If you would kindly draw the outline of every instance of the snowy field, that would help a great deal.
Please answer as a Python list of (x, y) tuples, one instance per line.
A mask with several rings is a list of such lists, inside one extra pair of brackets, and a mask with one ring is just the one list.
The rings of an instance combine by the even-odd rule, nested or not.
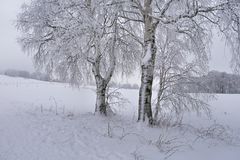
[(13, 78), (4, 76), (0, 76), (0, 160), (159, 160), (163, 159), (176, 160), (240, 160), (240, 154), (239, 140), (240, 130), (240, 95), (218, 95), (218, 100), (211, 101), (211, 107), (213, 111), (211, 120), (206, 116), (198, 117), (192, 115), (186, 116), (183, 126), (159, 128), (156, 127), (152, 128), (148, 127), (144, 124), (136, 123), (138, 90), (122, 90), (124, 97), (129, 99), (130, 103), (121, 108), (117, 108), (117, 115), (108, 118), (93, 115), (95, 99), (94, 89), (90, 87), (72, 88), (66, 84), (43, 82), (18, 78)]

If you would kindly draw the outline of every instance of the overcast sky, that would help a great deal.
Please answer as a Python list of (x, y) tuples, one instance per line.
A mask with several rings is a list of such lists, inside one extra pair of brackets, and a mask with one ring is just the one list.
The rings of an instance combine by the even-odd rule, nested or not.
[(14, 23), (15, 19), (16, 21), (16, 16), (19, 11), (21, 6), (25, 1), (26, 0), (0, 0), (1, 3), (0, 8), (0, 70), (4, 70), (9, 68), (26, 70), (33, 71), (32, 59), (22, 52), (20, 47), (17, 42), (18, 33), (15, 28)]
[[(21, 49), (18, 43), (17, 42), (17, 38), (19, 34), (16, 30), (14, 26), (14, 21), (16, 20), (16, 16), (17, 14), (20, 10), (21, 4), (27, 1), (28, 0), (0, 0), (1, 3), (0, 8), (0, 71), (3, 70), (10, 68), (13, 69), (20, 69), (24, 70), (33, 71), (34, 69), (31, 58), (21, 51)], [(225, 43), (219, 38), (215, 38), (214, 41), (215, 41), (212, 48), (212, 55), (210, 63), (210, 70), (217, 70), (222, 71), (231, 72), (231, 70), (229, 66), (230, 56), (228, 49), (225, 47)]]

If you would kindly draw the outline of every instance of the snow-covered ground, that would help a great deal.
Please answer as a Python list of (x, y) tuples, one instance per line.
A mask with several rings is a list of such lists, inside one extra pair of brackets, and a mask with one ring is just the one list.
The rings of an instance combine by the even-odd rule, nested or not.
[(136, 123), (137, 104), (138, 90), (122, 90), (124, 97), (128, 98), (130, 102), (123, 107), (117, 108), (118, 115), (109, 118), (93, 115), (95, 99), (94, 89), (90, 87), (73, 88), (65, 84), (44, 82), (19, 78), (13, 78), (4, 76), (0, 76), (0, 160), (160, 160), (166, 158), (173, 160), (239, 160), (240, 154), (239, 142), (240, 126), (240, 95), (219, 95), (217, 100), (211, 102), (213, 113), (212, 120), (206, 117), (186, 116), (185, 125), (180, 127), (166, 128), (151, 128), (141, 123)]

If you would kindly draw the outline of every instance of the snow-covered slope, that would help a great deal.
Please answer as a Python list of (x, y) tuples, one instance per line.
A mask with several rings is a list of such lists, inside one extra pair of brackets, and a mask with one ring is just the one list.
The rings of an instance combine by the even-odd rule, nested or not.
[[(212, 102), (214, 121), (207, 119), (203, 117), (199, 118), (194, 117), (190, 118), (186, 118), (186, 123), (197, 124), (203, 122), (207, 126), (197, 133), (197, 129), (186, 129), (189, 127), (176, 128), (152, 128), (148, 127), (143, 124), (136, 123), (137, 102), (138, 90), (122, 90), (124, 97), (128, 98), (130, 103), (118, 109), (118, 115), (107, 118), (93, 115), (95, 99), (94, 88), (88, 87), (72, 88), (66, 84), (44, 82), (19, 78), (13, 78), (4, 76), (0, 76), (0, 160), (106, 160), (158, 160), (166, 158), (173, 160), (196, 160), (201, 159), (222, 160), (226, 159), (231, 160), (238, 160), (240, 156), (240, 148), (238, 148), (238, 140), (240, 116), (240, 95), (220, 95), (218, 100)], [(216, 127), (215, 123), (224, 124), (224, 129), (221, 130), (221, 125)], [(215, 129), (216, 133), (211, 131)]]

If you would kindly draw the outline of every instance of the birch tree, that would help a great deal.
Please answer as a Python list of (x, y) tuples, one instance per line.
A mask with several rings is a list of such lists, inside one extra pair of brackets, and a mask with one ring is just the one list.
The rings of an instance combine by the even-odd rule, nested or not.
[(154, 121), (155, 124), (160, 124), (165, 121), (164, 116), (171, 116), (177, 119), (181, 119), (182, 115), (185, 111), (194, 111), (198, 113), (205, 110), (205, 113), (209, 114), (208, 106), (206, 102), (209, 96), (204, 94), (198, 93), (190, 93), (188, 88), (188, 84), (198, 84), (195, 82), (194, 76), (200, 76), (204, 74), (207, 70), (208, 54), (207, 52), (197, 52), (196, 46), (192, 44), (190, 39), (183, 36), (174, 30), (170, 30), (169, 28), (161, 28), (161, 32), (157, 32), (157, 45), (158, 49), (156, 57), (156, 62), (154, 74), (154, 79), (157, 84), (154, 88), (157, 88), (157, 96), (155, 104)]
[[(141, 40), (143, 45), (143, 49), (141, 69), (141, 85), (139, 93), (139, 98), (138, 121), (145, 121), (146, 117), (151, 125), (153, 123), (152, 108), (151, 104), (152, 94), (152, 88), (157, 49), (156, 43), (156, 31), (163, 26), (170, 28), (174, 28), (177, 32), (181, 33), (185, 36), (187, 36), (191, 39), (195, 30), (199, 31), (201, 29), (202, 36), (196, 41), (192, 38), (194, 44), (200, 44), (198, 41), (204, 42), (204, 35), (210, 24), (211, 25), (220, 28), (221, 33), (235, 34), (227, 40), (232, 44), (233, 55), (238, 57), (239, 53), (238, 49), (239, 43), (239, 34), (238, 21), (240, 16), (235, 13), (239, 11), (239, 1), (233, 0), (184, 0), (166, 0), (162, 1), (154, 0), (131, 0), (127, 1), (124, 1), (124, 8), (121, 15), (122, 18), (131, 23), (138, 23), (143, 33)], [(204, 51), (207, 47), (200, 48)], [(136, 39), (137, 35), (133, 35), (134, 39)], [(202, 43), (205, 47), (207, 44)]]
[[(85, 83), (92, 79), (95, 79), (96, 85), (96, 105), (95, 112), (105, 115), (107, 116), (106, 89), (114, 73), (122, 71), (127, 74), (130, 73), (131, 68), (135, 66), (138, 58), (135, 43), (129, 43), (128, 38), (120, 28), (119, 24), (118, 9), (118, 3), (114, 0), (70, 0), (72, 1), (50, 0), (34, 0), (29, 4), (23, 6), (22, 11), (18, 16), (17, 27), (22, 33), (22, 35), (19, 41), (25, 51), (27, 51), (31, 54), (33, 54), (36, 66), (42, 68), (46, 69), (48, 73), (70, 82), (74, 85)], [(126, 70), (121, 70), (122, 67)]]

